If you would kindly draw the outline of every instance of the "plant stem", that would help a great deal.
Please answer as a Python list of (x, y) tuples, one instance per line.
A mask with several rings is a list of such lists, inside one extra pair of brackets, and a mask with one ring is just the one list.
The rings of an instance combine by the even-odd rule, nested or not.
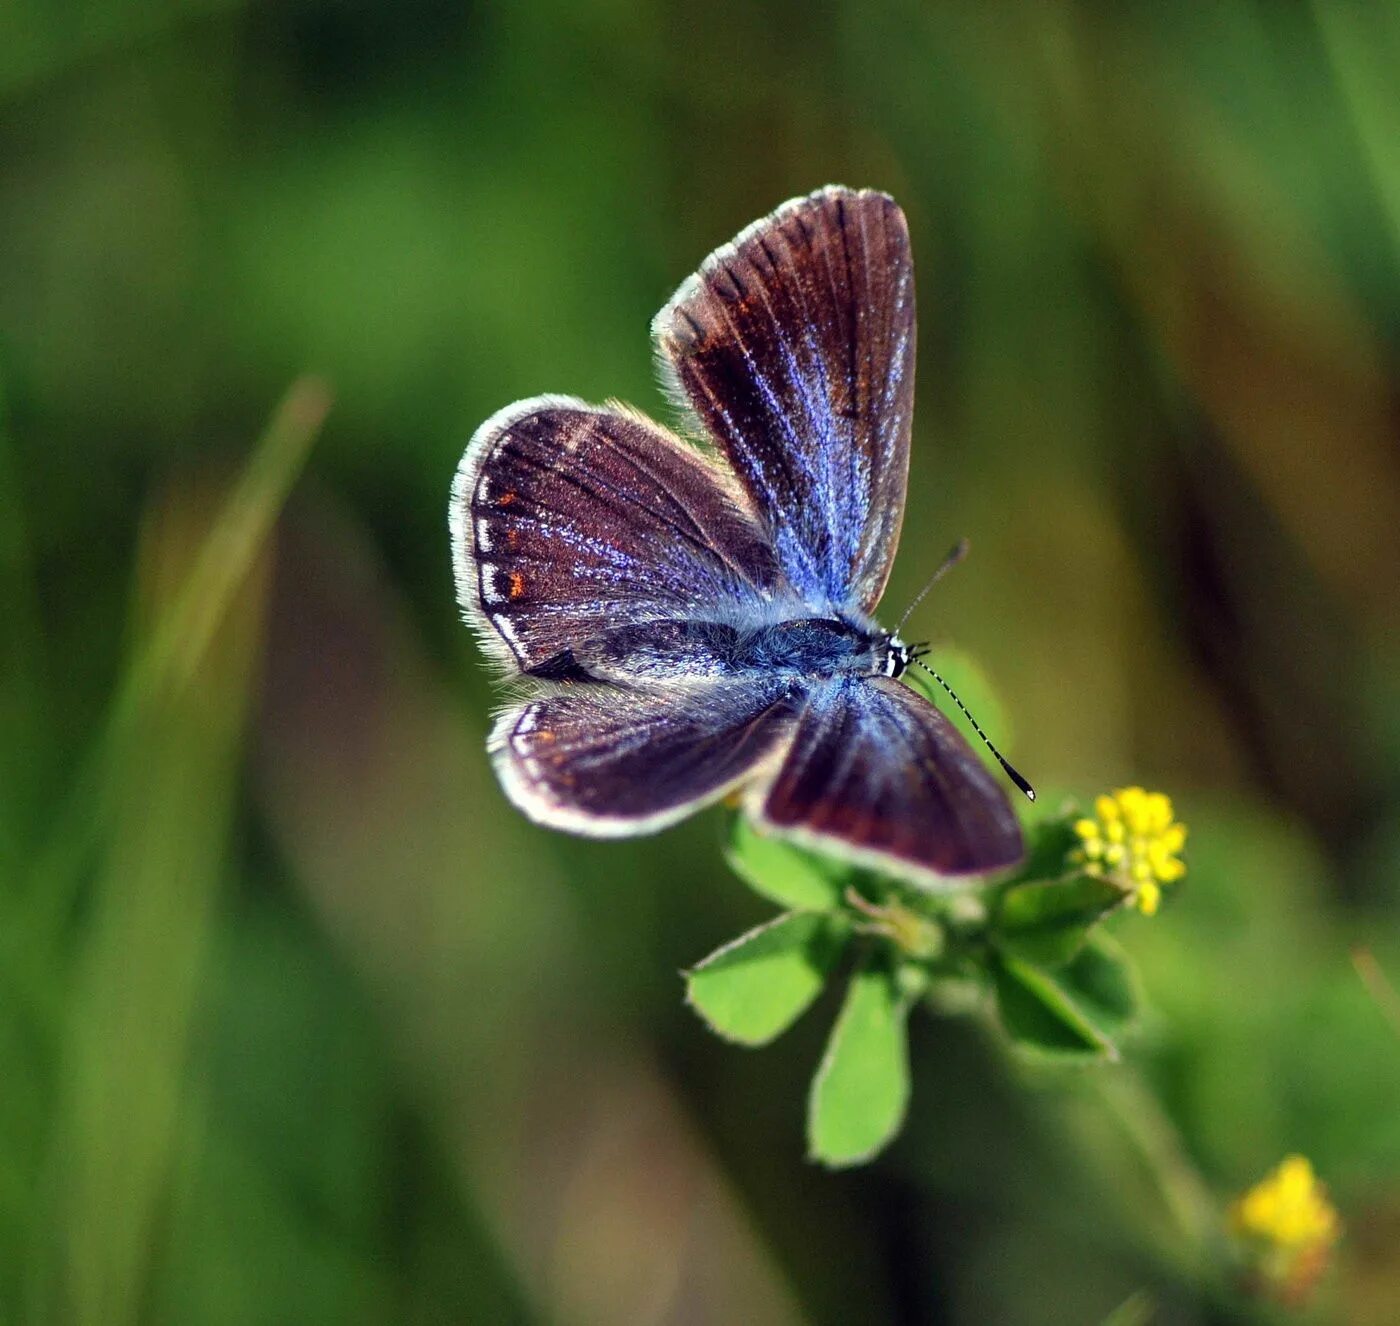
[(1176, 1128), (1154, 1094), (1135, 1069), (1124, 1067), (1091, 1075), (1090, 1081), (1101, 1102), (1116, 1120), (1155, 1183), (1165, 1207), (1180, 1234), (1184, 1245), (1182, 1258), (1196, 1271), (1208, 1256), (1216, 1223), (1216, 1208), (1208, 1186), (1187, 1153)]

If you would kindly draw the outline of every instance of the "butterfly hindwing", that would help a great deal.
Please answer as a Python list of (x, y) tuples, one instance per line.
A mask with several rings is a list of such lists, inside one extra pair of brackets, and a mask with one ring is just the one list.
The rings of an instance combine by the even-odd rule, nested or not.
[(780, 767), (770, 782), (750, 790), (749, 811), (760, 826), (868, 864), (910, 874), (933, 886), (949, 877), (988, 872), (1014, 864), (1024, 854), (1020, 827), (1003, 789), (943, 714), (904, 684), (886, 678), (847, 676), (813, 686)]
[(905, 502), (914, 383), (915, 295), (907, 226), (900, 208), (882, 192), (831, 187), (785, 205), (712, 254), (655, 319), (652, 332), (672, 387), (725, 455), (773, 533), (777, 554), (793, 584), (814, 609), (873, 609), (883, 591), (897, 542)]
[(517, 806), (536, 822), (592, 836), (620, 836), (652, 831), (677, 821), (753, 777), (780, 754), (791, 732), (794, 706), (788, 685), (775, 680), (747, 679), (670, 688), (631, 689), (594, 685), (573, 685), (507, 710), (498, 720), (488, 746), (504, 789)]

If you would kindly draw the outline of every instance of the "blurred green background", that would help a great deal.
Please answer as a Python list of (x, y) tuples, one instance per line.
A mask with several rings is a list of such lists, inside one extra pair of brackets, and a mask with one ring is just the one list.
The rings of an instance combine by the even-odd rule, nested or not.
[(1024, 1076), (974, 1022), (915, 1022), (915, 1105), (901, 1142), (870, 1170), (830, 1176), (802, 1159), (804, 1091), (834, 1009), (828, 1001), (768, 1052), (723, 1047), (682, 1006), (678, 971), (768, 911), (723, 868), (714, 816), (638, 843), (591, 845), (532, 829), (504, 804), (482, 750), (494, 694), (453, 602), (445, 521), (449, 477), (475, 424), (511, 399), (551, 390), (663, 409), (652, 375), (647, 320), (707, 252), (782, 200), (830, 181), (888, 188), (909, 214), (920, 289), (919, 393), (909, 511), (888, 603), (898, 610), (961, 534), (975, 555), (921, 607), (914, 632), (976, 653), (1015, 728), (995, 733), (1052, 805), (1134, 780), (1170, 792), (1191, 829), (1189, 876), (1159, 917), (1122, 924), (1153, 1009), (1134, 1050), (1222, 1202), (1293, 1149), (1311, 1156), (1348, 1225), (1320, 1318), (1400, 1322), (1400, 944), (1400, 13), (1395, 4), (739, 3), (376, 4), (301, 0), (13, 0), (0, 10), (0, 1312), (2, 1322), (1092, 1323), (1132, 1297), (1162, 1323), (1234, 1320), (1175, 1260), (1169, 1220), (1132, 1136), (1081, 1080)]

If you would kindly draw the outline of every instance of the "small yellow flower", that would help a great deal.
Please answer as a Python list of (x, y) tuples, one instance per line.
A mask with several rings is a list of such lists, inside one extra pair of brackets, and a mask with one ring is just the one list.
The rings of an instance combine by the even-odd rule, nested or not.
[(1229, 1210), (1228, 1223), (1252, 1288), (1295, 1304), (1305, 1298), (1325, 1270), (1341, 1229), (1339, 1217), (1306, 1156), (1292, 1155), (1236, 1201)]
[(1129, 787), (1096, 798), (1094, 816), (1078, 819), (1073, 827), (1081, 845), (1071, 853), (1071, 860), (1091, 875), (1113, 881), (1131, 893), (1135, 905), (1147, 916), (1155, 913), (1161, 901), (1161, 885), (1177, 882), (1185, 873), (1185, 866), (1179, 857), (1186, 841), (1187, 826), (1175, 821), (1171, 800), (1163, 793), (1149, 793), (1140, 787)]

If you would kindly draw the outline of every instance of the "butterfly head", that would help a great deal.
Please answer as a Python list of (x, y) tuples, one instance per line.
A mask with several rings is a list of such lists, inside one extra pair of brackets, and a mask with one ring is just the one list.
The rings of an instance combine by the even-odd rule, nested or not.
[(895, 634), (889, 634), (883, 642), (883, 653), (877, 656), (876, 674), (892, 678), (899, 678), (922, 651), (920, 647), (908, 645)]

